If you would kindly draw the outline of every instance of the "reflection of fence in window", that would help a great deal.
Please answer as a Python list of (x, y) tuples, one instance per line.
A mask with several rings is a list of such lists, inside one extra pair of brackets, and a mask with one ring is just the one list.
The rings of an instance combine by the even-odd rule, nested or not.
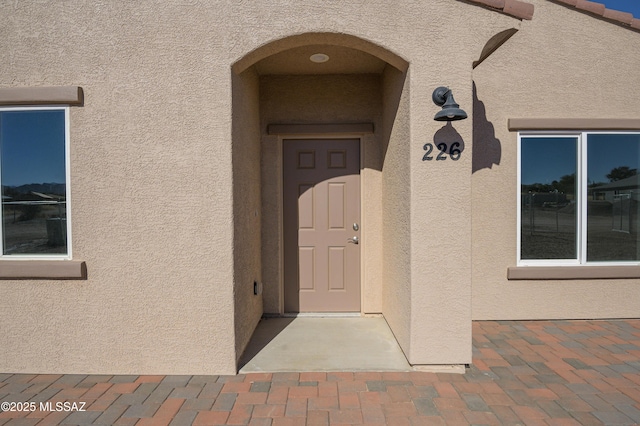
[(523, 231), (528, 231), (530, 236), (535, 233), (550, 232), (558, 233), (561, 232), (572, 232), (575, 225), (575, 211), (573, 206), (567, 198), (566, 194), (558, 192), (550, 193), (534, 193), (522, 194), (522, 201), (521, 206)]
[[(54, 247), (61, 246), (66, 246), (67, 241), (66, 222), (66, 201), (48, 200), (44, 201), (36, 200), (26, 200), (22, 201), (2, 201), (3, 211), (5, 238), (5, 245), (8, 241), (7, 238), (16, 237), (19, 241), (28, 236), (20, 234), (31, 233), (25, 229), (21, 232), (7, 232), (14, 229), (6, 227), (9, 223), (13, 224), (37, 221), (44, 219), (46, 224), (46, 235), (47, 245)], [(5, 235), (8, 233), (17, 235)]]
[(612, 211), (612, 230), (626, 233), (630, 233), (631, 217), (631, 193), (625, 193), (623, 194), (617, 194), (613, 196)]

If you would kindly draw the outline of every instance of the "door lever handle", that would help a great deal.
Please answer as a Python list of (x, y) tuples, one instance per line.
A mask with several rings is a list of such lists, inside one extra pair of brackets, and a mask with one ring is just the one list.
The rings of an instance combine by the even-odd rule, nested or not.
[(359, 244), (359, 240), (357, 236), (353, 236), (355, 237), (349, 238), (347, 240), (348, 243)]

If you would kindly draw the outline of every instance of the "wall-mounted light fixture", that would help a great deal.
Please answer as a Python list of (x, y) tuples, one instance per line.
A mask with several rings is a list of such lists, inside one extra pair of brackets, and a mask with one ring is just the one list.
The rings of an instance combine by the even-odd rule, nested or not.
[(448, 87), (437, 87), (432, 94), (432, 99), (435, 104), (442, 107), (442, 110), (437, 113), (434, 117), (434, 120), (439, 121), (452, 121), (466, 119), (467, 115), (465, 111), (459, 108), (459, 105), (455, 101), (453, 97), (452, 92)]

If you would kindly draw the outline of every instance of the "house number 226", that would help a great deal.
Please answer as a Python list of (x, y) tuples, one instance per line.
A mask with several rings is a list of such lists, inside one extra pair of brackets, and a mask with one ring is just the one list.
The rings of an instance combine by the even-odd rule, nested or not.
[[(438, 143), (436, 146), (439, 151), (435, 161), (442, 161), (447, 159), (447, 153), (450, 159), (454, 161), (459, 160), (461, 155), (460, 144), (459, 142), (454, 142), (449, 146), (445, 143)], [(426, 152), (421, 160), (426, 161), (430, 161), (434, 158), (431, 154), (434, 149), (434, 145), (431, 143), (426, 143), (423, 148)]]

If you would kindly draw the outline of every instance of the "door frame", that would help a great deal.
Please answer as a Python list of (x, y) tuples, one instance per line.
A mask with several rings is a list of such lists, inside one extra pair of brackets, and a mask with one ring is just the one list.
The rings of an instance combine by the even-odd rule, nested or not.
[[(363, 173), (364, 155), (364, 146), (363, 139), (365, 135), (373, 133), (373, 123), (359, 123), (358, 124), (336, 125), (279, 125), (272, 130), (270, 125), (269, 132), (277, 135), (278, 169), (278, 220), (280, 224), (279, 241), (279, 293), (279, 311), (280, 316), (289, 315), (301, 315), (292, 313), (286, 313), (284, 306), (284, 295), (285, 291), (284, 274), (284, 180), (283, 141), (291, 139), (358, 139), (360, 150), (360, 197), (361, 215), (360, 219), (361, 229), (367, 230), (363, 210), (365, 205), (364, 198), (366, 179)], [(365, 257), (366, 245), (365, 232), (360, 235), (365, 242), (360, 249), (360, 316), (364, 311), (364, 288), (363, 284), (365, 269)], [(330, 317), (330, 314), (318, 314)]]

